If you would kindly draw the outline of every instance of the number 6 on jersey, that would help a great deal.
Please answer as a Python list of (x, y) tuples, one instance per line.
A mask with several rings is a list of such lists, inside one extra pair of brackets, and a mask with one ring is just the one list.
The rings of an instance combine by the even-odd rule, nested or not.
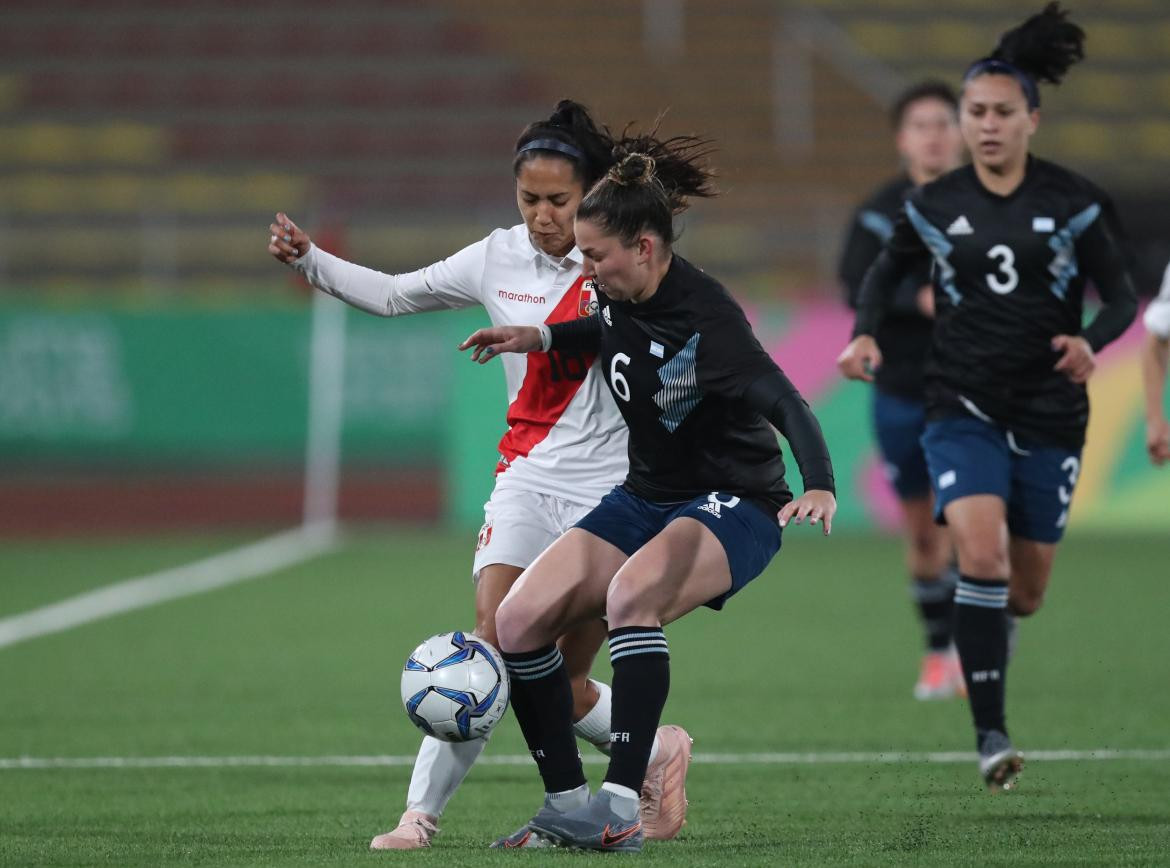
[(618, 370), (618, 364), (628, 365), (631, 361), (631, 357), (624, 353), (618, 353), (613, 356), (610, 367), (610, 379), (612, 388), (615, 394), (624, 401), (628, 402), (631, 397), (631, 393), (628, 381)]

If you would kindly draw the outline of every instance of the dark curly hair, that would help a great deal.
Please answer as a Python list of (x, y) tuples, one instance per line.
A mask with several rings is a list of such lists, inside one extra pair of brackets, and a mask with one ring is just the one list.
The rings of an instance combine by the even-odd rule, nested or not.
[(627, 245), (634, 243), (640, 233), (648, 229), (659, 235), (669, 245), (676, 240), (673, 217), (687, 209), (692, 198), (709, 198), (718, 195), (713, 183), (714, 173), (705, 163), (713, 150), (711, 141), (697, 136), (681, 135), (659, 140), (656, 127), (650, 133), (629, 136), (627, 128), (615, 143), (612, 152), (615, 164), (590, 190), (578, 208), (577, 218), (594, 221), (606, 232), (617, 236)]
[(1038, 83), (1043, 82), (1058, 85), (1071, 67), (1084, 58), (1085, 31), (1068, 19), (1069, 13), (1055, 0), (1046, 5), (1041, 12), (1030, 17), (1017, 27), (1004, 33), (992, 54), (973, 63), (964, 77), (965, 83), (982, 74), (1007, 74), (1017, 78), (1028, 100), (1029, 108), (1037, 108), (1040, 102)]

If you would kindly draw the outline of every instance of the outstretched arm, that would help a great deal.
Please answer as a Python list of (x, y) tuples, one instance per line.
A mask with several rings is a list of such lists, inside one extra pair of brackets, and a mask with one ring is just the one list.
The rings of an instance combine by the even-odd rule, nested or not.
[(482, 364), (501, 352), (514, 352), (523, 353), (549, 350), (554, 348), (559, 350), (593, 352), (597, 350), (600, 340), (600, 324), (598, 315), (590, 316), (551, 325), (543, 324), (536, 326), (500, 326), (477, 330), (459, 346), (460, 351), (474, 347), (471, 359)]
[(316, 288), (368, 313), (389, 317), (429, 311), (464, 308), (482, 303), (481, 288), (487, 245), (486, 239), (471, 245), (445, 259), (413, 272), (398, 274), (388, 274), (347, 261), (325, 251), (313, 244), (309, 235), (281, 211), (270, 226), (269, 253), (301, 274)]

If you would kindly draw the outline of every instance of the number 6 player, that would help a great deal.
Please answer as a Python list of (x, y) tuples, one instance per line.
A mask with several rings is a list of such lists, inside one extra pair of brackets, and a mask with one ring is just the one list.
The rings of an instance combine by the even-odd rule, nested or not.
[[(308, 236), (281, 213), (271, 227), (270, 254), (301, 272), (314, 286), (361, 309), (384, 317), (482, 305), (496, 324), (556, 322), (589, 316), (594, 291), (582, 271), (582, 258), (573, 235), (573, 216), (584, 192), (613, 163), (611, 136), (595, 124), (583, 105), (564, 99), (549, 118), (529, 125), (519, 137), (513, 159), (517, 205), (525, 222), (506, 230), (500, 229), (442, 261), (410, 274), (388, 275), (341, 260), (313, 246)], [(476, 580), (476, 634), (497, 646), (495, 609), (525, 567), (567, 527), (589, 511), (626, 471), (626, 431), (590, 355), (539, 352), (512, 358), (506, 366), (509, 406), (494, 490), (488, 502), (472, 569)], [(372, 839), (371, 849), (415, 849), (429, 846), (438, 829), (438, 818), (485, 746), (484, 739), (454, 744), (427, 737), (420, 748), (407, 796), (407, 809), (395, 829)], [(656, 838), (673, 838), (686, 820), (685, 780), (691, 740), (679, 726), (663, 726), (644, 788), (649, 831)], [(587, 677), (605, 631), (598, 620), (559, 640), (571, 671), (576, 734), (607, 753), (610, 739), (609, 687)], [(534, 846), (537, 838), (517, 838), (509, 846)]]

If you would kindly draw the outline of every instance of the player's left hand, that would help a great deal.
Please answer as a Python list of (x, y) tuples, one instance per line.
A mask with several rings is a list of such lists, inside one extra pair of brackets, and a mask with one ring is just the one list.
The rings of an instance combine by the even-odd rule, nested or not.
[(1094, 352), (1088, 342), (1083, 337), (1070, 335), (1057, 335), (1051, 342), (1052, 349), (1062, 354), (1055, 366), (1054, 370), (1065, 374), (1072, 382), (1080, 384), (1087, 382), (1094, 370), (1096, 365)]
[(1147, 423), (1146, 447), (1151, 461), (1155, 466), (1161, 466), (1170, 460), (1170, 424), (1165, 417), (1160, 416), (1150, 419)]
[(807, 517), (811, 526), (823, 521), (823, 535), (830, 535), (832, 519), (837, 509), (836, 497), (830, 492), (816, 489), (807, 491), (800, 497), (786, 504), (778, 513), (779, 524), (783, 529), (791, 519), (796, 524), (800, 524)]
[(505, 352), (525, 353), (538, 351), (541, 347), (541, 332), (536, 326), (495, 326), (477, 330), (459, 345), (458, 350), (463, 351), (475, 347), (470, 358), (480, 364), (485, 363), (498, 354)]

